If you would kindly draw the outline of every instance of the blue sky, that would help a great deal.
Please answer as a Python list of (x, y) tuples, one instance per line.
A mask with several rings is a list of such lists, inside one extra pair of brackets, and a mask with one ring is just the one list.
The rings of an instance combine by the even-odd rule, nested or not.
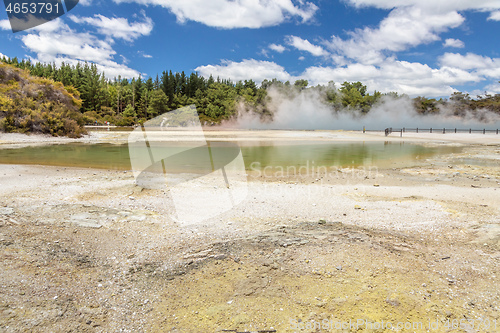
[(413, 96), (446, 97), (457, 90), (467, 92), (474, 96), (484, 93), (500, 93), (500, 38), (500, 0), (346, 0), (338, 1), (316, 0), (182, 0), (82, 0), (71, 12), (56, 20), (24, 32), (12, 34), (5, 10), (0, 12), (0, 53), (10, 57), (27, 58), (44, 62), (62, 62), (93, 61), (111, 78), (119, 74), (124, 77), (153, 76), (165, 70), (192, 72), (236, 80), (251, 78), (258, 82), (266, 78), (277, 78), (284, 81), (304, 78), (314, 85), (333, 81), (338, 85), (344, 81), (362, 81), (370, 91), (377, 90), (384, 92), (395, 91)]

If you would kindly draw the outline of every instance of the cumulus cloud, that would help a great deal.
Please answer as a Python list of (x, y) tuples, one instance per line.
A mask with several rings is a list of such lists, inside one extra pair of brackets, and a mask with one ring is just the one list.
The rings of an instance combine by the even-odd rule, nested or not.
[[(402, 0), (398, 1), (388, 0), (343, 0), (349, 5), (357, 7), (372, 7), (389, 10), (389, 14), (375, 27), (366, 27), (346, 32), (346, 36), (333, 35), (330, 40), (322, 43), (330, 54), (330, 59), (336, 66), (321, 66), (307, 68), (302, 75), (314, 83), (325, 83), (332, 79), (337, 82), (361, 80), (371, 88), (385, 92), (394, 91), (405, 93), (410, 95), (445, 96), (453, 92), (455, 85), (469, 84), (500, 77), (499, 60), (472, 54), (463, 55), (448, 53), (439, 58), (439, 68), (433, 68), (425, 64), (401, 61), (397, 59), (399, 53), (424, 44), (429, 44), (441, 40), (441, 34), (462, 25), (466, 20), (461, 11), (476, 11), (490, 13), (489, 20), (500, 20), (500, 2), (496, 0), (477, 1), (473, 0)], [(459, 39), (448, 38), (441, 44), (445, 47), (462, 48), (466, 45)]]
[(48, 32), (57, 30), (63, 28), (63, 22), (61, 19), (57, 19), (47, 22), (45, 18), (36, 17), (28, 13), (28, 17), (22, 19), (13, 17), (11, 20), (5, 19), (7, 20), (0, 20), (0, 29), (5, 30), (11, 30), (11, 22), (13, 22), (12, 26), (24, 26), (27, 18), (31, 25), (35, 25), (35, 27), (25, 30), (29, 32), (34, 32), (41, 31)]
[(458, 39), (449, 38), (444, 41), (443, 46), (446, 47), (459, 48), (463, 48), (465, 47), (465, 43), (462, 41)]
[[(69, 29), (69, 27), (65, 24), (63, 22), (60, 18), (57, 18), (57, 19), (50, 21), (27, 30), (29, 32), (43, 32), (47, 33), (59, 30), (65, 29)], [(3, 30), (11, 30), (11, 26), (9, 21), (10, 20), (6, 19), (4, 20), (0, 20), (0, 29)]]
[[(115, 61), (114, 58), (116, 51), (112, 48), (113, 40), (104, 40), (88, 32), (78, 32), (72, 29), (59, 18), (45, 24), (29, 29), (27, 33), (18, 37), (23, 42), (26, 49), (36, 54), (33, 60), (48, 63), (55, 62), (57, 66), (63, 62), (75, 65), (80, 61), (86, 61), (96, 63), (98, 69), (104, 72), (109, 79), (119, 75), (125, 78), (137, 77), (140, 73), (137, 71)], [(4, 24), (0, 22), (0, 28), (5, 29)], [(11, 29), (9, 25), (6, 29)]]
[(493, 69), (500, 68), (500, 58), (492, 58), (471, 53), (464, 55), (456, 53), (446, 53), (438, 59), (442, 65), (455, 67), (463, 69)]
[[(494, 83), (486, 86), (485, 89), (486, 93), (493, 95), (496, 94), (500, 93), (500, 81), (499, 83), (498, 81)], [(478, 96), (483, 93), (485, 92), (479, 92), (481, 93), (477, 93)]]
[(461, 1), (453, 0), (400, 0), (396, 1), (392, 0), (344, 0), (345, 2), (358, 7), (365, 7), (369, 6), (384, 9), (391, 9), (397, 7), (401, 7), (416, 6), (428, 10), (441, 12), (458, 11), (470, 10), (487, 11), (500, 10), (500, 3), (496, 0), (459, 0)]
[(327, 53), (321, 46), (314, 45), (307, 40), (296, 36), (286, 36), (286, 41), (288, 45), (292, 46), (299, 50), (308, 52), (315, 56), (324, 56), (328, 55), (328, 51)]
[(496, 12), (492, 12), (489, 17), (488, 20), (491, 20), (500, 21), (500, 11), (494, 11)]
[(267, 47), (269, 47), (269, 49), (279, 53), (283, 53), (286, 49), (283, 45), (277, 44), (271, 44)]
[(3, 19), (5, 20), (0, 20), (0, 29), (3, 30), (11, 30), (11, 27), (10, 23), (8, 19)]
[(183, 23), (189, 20), (198, 22), (208, 26), (227, 29), (238, 28), (259, 28), (277, 25), (287, 20), (294, 18), (299, 18), (303, 23), (311, 20), (315, 14), (318, 8), (314, 3), (301, 0), (296, 4), (290, 0), (269, 0), (265, 1), (233, 0), (215, 0), (211, 1), (195, 0), (112, 0), (116, 3), (133, 2), (145, 5), (156, 5), (164, 7), (174, 14), (177, 18), (178, 22)]
[(385, 93), (393, 91), (407, 94), (411, 96), (425, 96), (436, 97), (449, 95), (457, 90), (452, 87), (452, 85), (478, 82), (482, 79), (479, 75), (472, 74), (465, 70), (449, 67), (433, 68), (425, 64), (388, 59), (379, 65), (366, 65), (357, 63), (342, 67), (309, 67), (302, 75), (310, 80), (314, 84), (325, 84), (331, 80), (340, 83), (347, 81), (357, 81), (362, 78), (363, 83), (367, 85), (370, 90), (377, 90)]
[(500, 58), (492, 58), (471, 53), (467, 53), (466, 55), (462, 55), (457, 53), (446, 53), (439, 58), (439, 62), (442, 66), (446, 66), (453, 67), (465, 70), (469, 70), (475, 73), (484, 77), (496, 78), (500, 77)]
[(211, 75), (238, 81), (250, 78), (259, 83), (266, 79), (276, 78), (282, 81), (289, 81), (293, 82), (298, 79), (307, 79), (311, 85), (324, 84), (333, 81), (339, 84), (345, 81), (353, 82), (361, 80), (367, 85), (369, 90), (377, 90), (385, 93), (394, 91), (412, 96), (423, 96), (436, 97), (449, 95), (456, 91), (452, 86), (478, 82), (484, 79), (480, 74), (451, 66), (444, 65), (439, 68), (433, 68), (425, 64), (388, 59), (378, 65), (372, 65), (356, 63), (341, 67), (323, 66), (315, 66), (307, 68), (302, 74), (295, 76), (290, 74), (281, 66), (273, 62), (250, 59), (241, 62), (225, 61), (218, 65), (201, 66), (195, 69), (206, 78)]
[(230, 79), (234, 81), (245, 80), (251, 79), (260, 84), (265, 79), (277, 78), (278, 80), (287, 81), (293, 79), (291, 75), (285, 71), (283, 67), (273, 62), (265, 61), (261, 61), (253, 59), (247, 59), (240, 62), (228, 61), (226, 60), (222, 61), (220, 65), (214, 65), (198, 66), (195, 70), (205, 77), (212, 75), (215, 77), (220, 77), (226, 79)]
[(142, 36), (150, 34), (153, 28), (153, 23), (152, 19), (146, 16), (143, 11), (143, 22), (135, 22), (129, 23), (128, 18), (119, 18), (117, 17), (109, 18), (99, 14), (94, 15), (94, 17), (80, 17), (69, 14), (69, 18), (76, 23), (85, 23), (90, 25), (96, 27), (99, 33), (113, 38), (122, 39), (130, 42)]
[[(431, 66), (424, 63), (404, 61), (397, 59), (397, 53), (419, 45), (441, 40), (440, 34), (463, 24), (465, 17), (457, 12), (450, 2), (445, 1), (442, 10), (431, 10), (431, 2), (425, 2), (419, 7), (420, 2), (403, 1), (406, 5), (397, 3), (397, 8), (390, 7), (390, 14), (376, 27), (368, 27), (348, 32), (348, 38), (344, 39), (334, 35), (331, 40), (323, 43), (326, 49), (296, 36), (287, 36), (285, 40), (286, 44), (299, 50), (308, 52), (317, 56), (326, 56), (333, 61), (334, 65), (330, 64), (306, 68), (301, 74), (292, 75), (276, 63), (251, 59), (240, 62), (225, 61), (218, 65), (202, 66), (196, 69), (204, 76), (212, 75), (235, 80), (248, 78), (249, 73), (257, 83), (265, 79), (277, 78), (282, 81), (301, 79), (307, 79), (312, 85), (323, 84), (333, 81), (338, 85), (345, 81), (362, 81), (371, 91), (376, 90), (384, 93), (394, 91), (412, 96), (423, 96), (436, 97), (447, 96), (457, 91), (456, 86), (475, 84), (500, 77), (500, 60), (473, 54), (464, 55), (447, 53), (438, 58), (438, 66)], [(456, 48), (465, 46), (461, 40), (449, 38), (443, 42), (443, 46)], [(485, 10), (486, 6), (480, 7), (475, 6), (476, 10)], [(490, 85), (491, 90), (495, 90), (498, 86)]]
[(328, 49), (340, 56), (355, 60), (365, 64), (374, 64), (382, 62), (388, 56), (383, 52), (399, 52), (418, 45), (430, 43), (440, 39), (439, 34), (451, 28), (455, 28), (461, 25), (464, 21), (464, 17), (455, 11), (443, 13), (433, 13), (425, 11), (417, 7), (405, 7), (394, 9), (380, 24), (378, 28), (372, 28), (368, 27), (349, 32), (349, 39), (343, 39), (334, 35), (330, 41), (326, 43)]
[(28, 34), (21, 37), (21, 39), (27, 48), (38, 55), (38, 59), (43, 62), (50, 62), (59, 56), (63, 56), (84, 61), (100, 62), (111, 59), (115, 52), (109, 43), (99, 39), (87, 33), (79, 33), (69, 30), (64, 30), (59, 32), (50, 33)]

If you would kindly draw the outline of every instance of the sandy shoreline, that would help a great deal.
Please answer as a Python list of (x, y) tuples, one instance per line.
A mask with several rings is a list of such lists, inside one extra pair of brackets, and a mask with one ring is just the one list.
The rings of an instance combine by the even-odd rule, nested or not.
[[(219, 141), (263, 141), (270, 140), (278, 142), (297, 141), (324, 141), (357, 142), (363, 141), (374, 142), (400, 142), (465, 144), (500, 145), (500, 136), (493, 133), (482, 134), (476, 133), (451, 133), (447, 134), (437, 133), (404, 133), (402, 138), (398, 132), (386, 137), (383, 131), (379, 132), (345, 131), (303, 131), (271, 130), (267, 131), (257, 130), (218, 130), (208, 129), (203, 133), (208, 140)], [(12, 133), (0, 133), (0, 148), (13, 148), (31, 145), (61, 144), (68, 143), (103, 143), (126, 144), (131, 132), (115, 131), (94, 131), (79, 139), (32, 134), (28, 135)], [(152, 135), (152, 139), (167, 140), (188, 140), (193, 137), (198, 138), (199, 133), (186, 131), (169, 131), (168, 133), (162, 132)]]
[[(435, 332), (446, 332), (446, 320), (487, 318), (500, 324), (499, 291), (500, 262), (500, 166), (494, 163), (500, 159), (499, 137), (487, 134), (420, 134), (416, 137), (402, 138), (431, 145), (438, 144), (465, 146), (461, 154), (436, 156), (411, 167), (393, 166), (361, 178), (350, 175), (348, 169), (338, 177), (268, 178), (249, 177), (247, 199), (233, 209), (200, 224), (184, 225), (171, 217), (175, 209), (168, 190), (147, 190), (136, 186), (131, 172), (42, 166), (0, 165), (0, 330), (7, 332), (33, 331), (126, 332), (215, 332), (224, 329), (250, 331), (275, 329), (279, 332), (298, 332), (289, 326), (290, 317), (304, 322), (328, 320), (419, 321), (437, 320), (441, 327)], [(383, 133), (340, 132), (238, 131), (240, 139), (383, 141), (399, 141), (399, 137), (385, 137)], [(108, 132), (95, 134), (76, 142), (126, 142), (127, 132)], [(41, 138), (0, 134), (0, 146), (39, 144)], [(234, 137), (234, 132), (208, 132), (207, 136), (218, 140)], [(44, 144), (75, 142), (57, 138), (45, 140)], [(489, 163), (465, 164), (463, 159), (472, 159)], [(468, 331), (496, 331), (475, 326)]]

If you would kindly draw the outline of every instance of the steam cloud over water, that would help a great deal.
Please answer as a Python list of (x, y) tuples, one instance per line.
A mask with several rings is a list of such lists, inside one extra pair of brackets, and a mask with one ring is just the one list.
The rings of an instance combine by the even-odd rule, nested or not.
[(366, 114), (350, 109), (335, 110), (332, 105), (328, 105), (320, 90), (312, 89), (307, 89), (290, 96), (272, 87), (267, 91), (270, 98), (266, 105), (267, 109), (273, 114), (272, 121), (263, 121), (259, 115), (241, 103), (238, 109), (239, 115), (236, 121), (226, 125), (244, 129), (293, 129), (312, 130), (317, 129), (332, 130), (336, 129), (351, 130), (362, 130), (365, 125), (366, 129), (381, 130), (391, 127), (396, 128), (432, 128), (485, 129), (490, 130), (500, 128), (500, 115), (487, 110), (466, 111), (465, 116), (455, 116), (451, 108), (440, 106), (440, 113), (421, 115), (415, 110), (412, 99), (407, 97), (397, 98), (385, 96)]

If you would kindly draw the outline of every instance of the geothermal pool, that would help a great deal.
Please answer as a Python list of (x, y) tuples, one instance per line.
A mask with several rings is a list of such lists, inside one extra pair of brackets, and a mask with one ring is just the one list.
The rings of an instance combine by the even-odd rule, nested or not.
[[(440, 154), (459, 153), (462, 148), (445, 146), (430, 147), (411, 143), (399, 142), (326, 142), (296, 141), (289, 143), (267, 142), (238, 142), (247, 170), (254, 170), (280, 167), (284, 168), (291, 167), (299, 168), (303, 166), (308, 168), (325, 166), (342, 168), (364, 166), (389, 167), (394, 164), (403, 165), (412, 165), (421, 160)], [(23, 164), (91, 168), (117, 170), (131, 170), (128, 145), (72, 143), (40, 146), (35, 146), (12, 149), (0, 149), (0, 164)], [(217, 146), (217, 142), (211, 142), (212, 150), (222, 150), (218, 153), (224, 155), (224, 147)], [(185, 163), (190, 164), (195, 163), (196, 157), (188, 154)], [(165, 149), (183, 149), (183, 147), (165, 143)], [(184, 165), (179, 165), (179, 173), (184, 169)]]

